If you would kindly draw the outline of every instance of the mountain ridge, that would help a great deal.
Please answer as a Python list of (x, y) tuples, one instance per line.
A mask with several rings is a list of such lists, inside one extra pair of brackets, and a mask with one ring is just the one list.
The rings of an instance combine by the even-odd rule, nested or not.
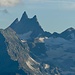
[[(29, 34), (31, 39), (32, 38), (35, 38), (40, 36), (43, 37), (41, 36), (48, 37), (46, 36), (51, 37), (61, 37), (68, 40), (73, 38), (72, 37), (72, 36), (69, 36), (69, 33), (70, 35), (73, 31), (74, 33), (75, 31), (75, 29), (72, 27), (68, 28), (64, 31), (60, 33), (54, 32), (53, 34), (49, 32), (43, 30), (43, 29), (40, 25), (37, 19), (37, 16), (35, 15), (34, 14), (33, 18), (28, 18), (28, 16), (26, 12), (24, 10), (24, 13), (23, 13), (21, 18), (19, 22), (18, 18), (16, 18), (14, 22), (8, 27), (12, 28), (19, 36), (21, 33), (21, 36), (30, 32), (31, 32), (33, 33)], [(75, 36), (75, 33), (74, 34), (73, 36)], [(27, 39), (26, 38), (26, 40), (27, 40)]]

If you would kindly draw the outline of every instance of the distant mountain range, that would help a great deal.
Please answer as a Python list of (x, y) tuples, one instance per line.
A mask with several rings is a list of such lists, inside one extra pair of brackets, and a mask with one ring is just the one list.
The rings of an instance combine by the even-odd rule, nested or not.
[(60, 33), (54, 32), (53, 34), (49, 32), (43, 30), (39, 23), (36, 15), (32, 18), (28, 18), (26, 12), (24, 12), (19, 22), (18, 18), (16, 18), (14, 22), (7, 28), (3, 30), (0, 30), (0, 75), (75, 75), (75, 29), (71, 27), (59, 34)]
[(74, 36), (75, 38), (75, 29), (71, 27), (72, 28), (69, 28), (63, 32), (59, 34), (60, 33), (55, 32), (52, 34), (49, 32), (43, 30), (39, 23), (37, 19), (37, 18), (36, 14), (33, 18), (28, 18), (27, 14), (25, 13), (27, 12), (24, 12), (19, 22), (18, 18), (16, 19), (15, 20), (9, 27), (15, 31), (18, 35), (18, 37), (19, 35), (21, 39), (26, 39), (26, 40), (29, 38), (25, 38), (27, 34), (28, 37), (30, 34), (30, 40), (31, 38), (42, 37), (61, 37), (67, 40), (72, 39)]

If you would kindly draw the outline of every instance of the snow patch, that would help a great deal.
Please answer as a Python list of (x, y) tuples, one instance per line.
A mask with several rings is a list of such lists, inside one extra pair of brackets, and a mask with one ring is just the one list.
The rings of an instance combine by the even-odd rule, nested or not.
[(46, 69), (50, 68), (50, 65), (46, 64), (44, 66), (45, 70)]
[(25, 40), (21, 40), (21, 42), (26, 43), (24, 42), (28, 42)]
[(36, 42), (44, 43), (44, 40), (49, 38), (47, 37), (39, 37), (35, 39), (35, 43)]

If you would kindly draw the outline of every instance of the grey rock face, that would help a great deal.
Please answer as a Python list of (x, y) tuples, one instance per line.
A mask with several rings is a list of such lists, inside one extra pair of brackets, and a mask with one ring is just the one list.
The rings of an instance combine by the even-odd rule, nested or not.
[[(8, 41), (7, 43), (6, 39), (2, 33), (0, 31), (0, 75), (18, 75), (16, 74), (23, 75), (28, 75), (26, 74), (20, 69), (19, 68), (19, 63), (17, 61), (13, 61), (9, 55), (8, 54), (8, 47), (7, 49), (8, 45)], [(12, 47), (11, 46), (11, 48), (12, 48)], [(12, 55), (12, 54), (11, 53), (11, 55)], [(14, 55), (14, 54), (13, 53), (13, 55)]]

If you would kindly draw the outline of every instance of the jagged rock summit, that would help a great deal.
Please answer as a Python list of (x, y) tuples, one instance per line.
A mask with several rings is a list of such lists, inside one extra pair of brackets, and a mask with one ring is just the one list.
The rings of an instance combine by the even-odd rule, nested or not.
[(20, 20), (21, 21), (18, 21), (18, 17), (10, 26), (10, 28), (11, 28), (20, 36), (21, 34), (21, 38), (23, 38), (22, 35), (27, 34), (29, 34), (26, 36), (29, 36), (31, 38), (37, 37), (37, 36), (41, 35), (44, 31), (40, 25), (37, 19), (37, 18), (36, 14), (33, 18), (28, 18), (27, 14), (25, 13), (27, 12), (24, 12)]
[(27, 16), (26, 12), (24, 12), (20, 20), (21, 21), (26, 22), (24, 21), (28, 20), (28, 16)]

